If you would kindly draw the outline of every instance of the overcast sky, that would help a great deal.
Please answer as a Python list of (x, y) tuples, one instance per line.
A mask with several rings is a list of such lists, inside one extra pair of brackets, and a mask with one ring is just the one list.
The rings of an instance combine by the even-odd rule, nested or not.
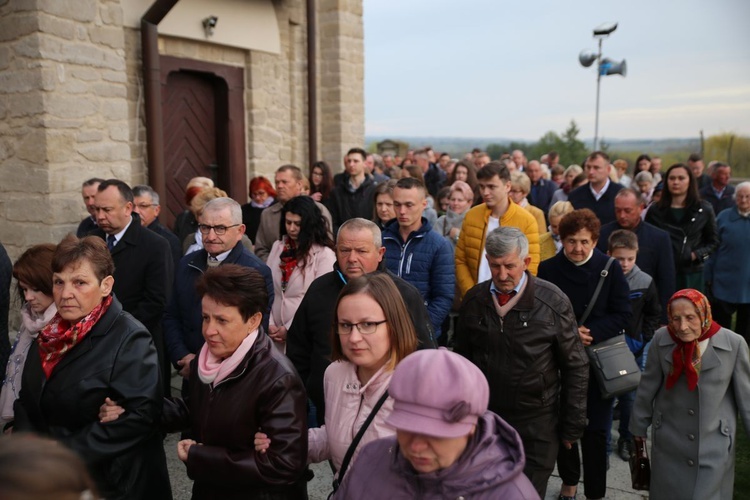
[(597, 0), (535, 0), (517, 1), (477, 0), (364, 0), (366, 134), (371, 135), (490, 137), (536, 140), (548, 130), (562, 132), (573, 118), (579, 125), (583, 139), (594, 136), (596, 67), (582, 68), (577, 57), (582, 49), (597, 51), (592, 29), (607, 21), (620, 23), (616, 31), (603, 42), (603, 56), (616, 60), (627, 59), (627, 77), (613, 75), (601, 78), (600, 138), (645, 138), (696, 137), (702, 128), (707, 136), (725, 131), (750, 135), (750, 0), (627, 0), (618, 2)]

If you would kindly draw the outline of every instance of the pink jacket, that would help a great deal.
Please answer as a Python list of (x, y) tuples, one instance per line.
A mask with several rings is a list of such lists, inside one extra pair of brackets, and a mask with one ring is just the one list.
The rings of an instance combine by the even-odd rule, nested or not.
[(315, 244), (312, 246), (304, 269), (298, 266), (292, 274), (288, 283), (286, 291), (282, 291), (281, 286), (282, 273), (280, 267), (280, 256), (283, 250), (283, 240), (278, 240), (273, 245), (267, 260), (267, 264), (271, 270), (273, 279), (275, 296), (273, 302), (269, 326), (283, 326), (289, 329), (295, 313), (312, 281), (322, 275), (332, 271), (337, 257), (332, 249)]
[[(308, 432), (308, 462), (315, 463), (330, 459), (338, 471), (349, 446), (379, 399), (388, 387), (393, 371), (386, 371), (385, 366), (378, 371), (366, 385), (361, 386), (356, 373), (356, 365), (346, 361), (337, 361), (328, 366), (324, 378), (324, 387), (326, 407), (325, 425), (319, 428), (311, 428)], [(389, 396), (365, 432), (352, 459), (350, 466), (364, 445), (378, 439), (395, 435), (395, 430), (385, 424), (386, 417), (392, 412), (393, 401)]]

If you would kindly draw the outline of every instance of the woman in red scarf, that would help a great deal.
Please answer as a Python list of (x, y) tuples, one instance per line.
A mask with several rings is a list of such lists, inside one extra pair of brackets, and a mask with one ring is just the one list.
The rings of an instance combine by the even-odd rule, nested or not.
[(267, 262), (271, 270), (274, 284), (274, 299), (269, 324), (269, 335), (283, 351), (287, 333), (299, 305), (310, 284), (318, 277), (333, 270), (336, 258), (333, 248), (333, 243), (327, 222), (313, 199), (307, 196), (298, 196), (285, 203), (281, 215), (280, 239), (273, 244)]
[[(58, 244), (52, 259), (52, 292), (57, 313), (41, 331), (25, 362), (20, 398), (16, 402), (14, 432), (31, 431), (54, 438), (77, 453), (85, 462), (102, 496), (109, 499), (132, 498), (172, 498), (161, 437), (154, 427), (163, 403), (157, 354), (150, 334), (143, 325), (126, 312), (112, 293), (114, 265), (104, 240), (96, 237), (77, 238), (71, 235)], [(108, 397), (117, 400), (125, 411), (116, 422), (101, 423), (98, 417), (99, 406)]]
[(746, 428), (750, 430), (750, 360), (747, 343), (742, 337), (712, 321), (710, 304), (703, 294), (692, 288), (675, 292), (668, 304), (668, 326), (657, 331), (651, 344), (645, 371), (642, 376), (630, 422), (630, 429), (636, 440), (645, 440), (648, 426), (652, 426), (651, 475), (650, 499), (657, 500), (664, 498), (732, 498), (734, 479), (734, 454), (738, 412)]

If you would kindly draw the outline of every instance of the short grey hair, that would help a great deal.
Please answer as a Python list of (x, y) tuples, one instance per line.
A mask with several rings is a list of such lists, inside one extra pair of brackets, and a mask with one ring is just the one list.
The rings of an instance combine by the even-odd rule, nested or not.
[(646, 182), (653, 183), (654, 179), (652, 174), (648, 171), (644, 170), (636, 174), (633, 180), (637, 183), (640, 182)]
[(529, 244), (526, 235), (518, 228), (506, 226), (497, 228), (490, 232), (486, 237), (485, 248), (487, 255), (491, 258), (496, 258), (503, 257), (517, 251), (520, 258), (525, 259), (529, 254)]
[(232, 224), (242, 224), (242, 212), (240, 204), (236, 201), (230, 198), (224, 197), (213, 199), (206, 203), (202, 213), (205, 213), (209, 211), (219, 211), (225, 209), (229, 209)]
[(151, 187), (147, 185), (137, 185), (132, 188), (134, 197), (138, 197), (147, 195), (151, 198), (153, 205), (160, 205), (160, 198), (158, 193)]
[(742, 181), (744, 182), (740, 182), (735, 188), (735, 191), (732, 198), (736, 200), (737, 193), (742, 189), (746, 188), (750, 189), (750, 181)]
[(369, 220), (362, 218), (351, 218), (344, 222), (339, 228), (337, 234), (337, 243), (343, 231), (356, 231), (367, 230), (371, 232), (373, 236), (373, 243), (378, 250), (382, 245), (382, 236), (381, 231), (377, 224)]

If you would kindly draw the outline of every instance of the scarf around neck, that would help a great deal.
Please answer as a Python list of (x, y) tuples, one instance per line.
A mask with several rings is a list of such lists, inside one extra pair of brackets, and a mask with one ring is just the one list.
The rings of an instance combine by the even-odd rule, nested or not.
[(209, 351), (207, 343), (204, 343), (199, 354), (197, 367), (200, 380), (206, 384), (212, 384), (215, 386), (223, 380), (237, 368), (250, 350), (258, 336), (258, 329), (255, 329), (244, 339), (235, 351), (228, 357), (223, 359), (216, 356)]
[[(675, 343), (675, 347), (672, 353), (673, 364), (666, 381), (666, 390), (672, 389), (683, 372), (685, 373), (689, 390), (693, 391), (697, 387), (701, 366), (701, 356), (699, 343), (710, 338), (718, 332), (721, 326), (712, 320), (711, 311), (708, 300), (701, 292), (693, 289), (686, 289), (676, 292), (670, 299), (667, 306), (667, 314), (670, 320), (667, 326), (669, 335)], [(699, 338), (689, 342), (685, 342), (680, 339), (671, 323), (671, 304), (678, 299), (688, 299), (695, 307), (701, 322), (701, 334)]]
[(280, 255), (280, 262), (279, 266), (282, 273), (281, 285), (282, 291), (286, 291), (287, 286), (293, 272), (297, 265), (296, 251), (297, 249), (295, 241), (285, 235), (284, 240), (284, 246), (281, 254)]
[(49, 379), (52, 372), (64, 355), (85, 338), (93, 327), (112, 304), (113, 296), (109, 295), (101, 302), (87, 315), (76, 323), (72, 324), (68, 321), (63, 319), (58, 312), (47, 325), (41, 331), (38, 338), (39, 353), (46, 378)]

